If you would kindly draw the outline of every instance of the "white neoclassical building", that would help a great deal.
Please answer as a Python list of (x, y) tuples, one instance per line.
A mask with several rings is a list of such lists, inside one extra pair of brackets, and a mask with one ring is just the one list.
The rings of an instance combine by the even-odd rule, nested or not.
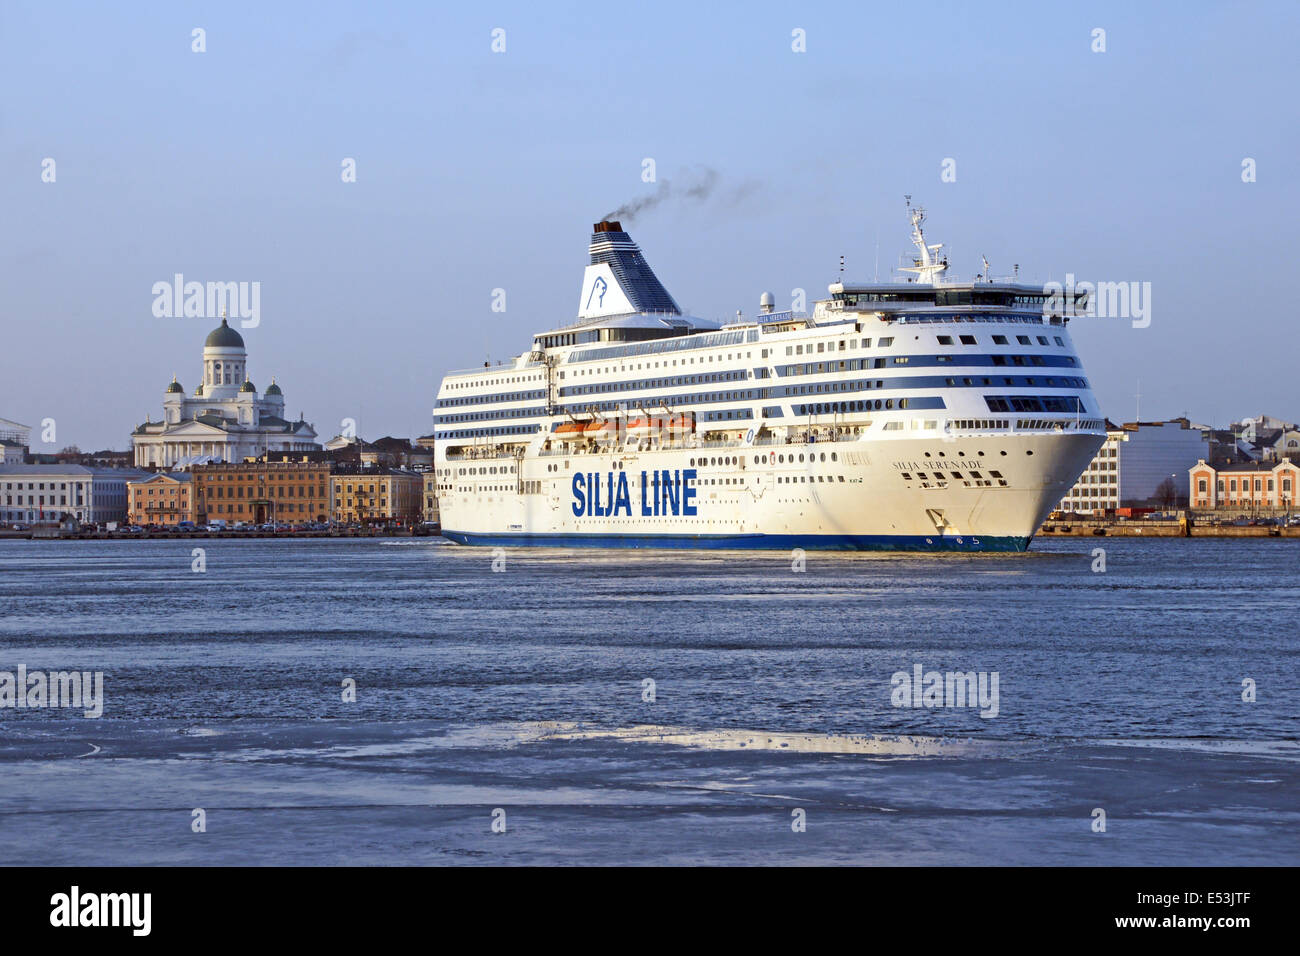
[(247, 354), (242, 336), (223, 319), (221, 324), (206, 337), (203, 352), (203, 377), (191, 397), (175, 379), (166, 387), (162, 421), (148, 420), (131, 433), (136, 467), (170, 469), (200, 462), (238, 462), (274, 451), (320, 451), (314, 428), (301, 418), (291, 422), (284, 416), (284, 397), (273, 379), (261, 397), (247, 375)]
[(143, 476), (140, 472), (124, 469), (93, 468), (71, 464), (0, 465), (0, 522), (26, 524), (57, 521), (66, 514), (83, 522), (124, 521), (127, 510), (127, 482)]

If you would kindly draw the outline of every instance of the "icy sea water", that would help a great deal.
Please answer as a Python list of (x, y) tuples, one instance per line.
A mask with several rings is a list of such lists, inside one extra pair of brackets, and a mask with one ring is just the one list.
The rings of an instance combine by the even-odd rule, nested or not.
[[(509, 550), (498, 573), (490, 550), (460, 548), (435, 540), (0, 542), (0, 671), (102, 670), (106, 705), (97, 721), (66, 710), (0, 709), (0, 862), (10, 864), (1144, 864), (1300, 864), (1300, 546), (1289, 540), (1040, 539), (1029, 554), (974, 556), (808, 554), (804, 574), (784, 554)], [(998, 672), (998, 710), (894, 707), (890, 677), (919, 663), (925, 670)], [(206, 548), (206, 572), (192, 572), (192, 548)], [(207, 832), (191, 832), (193, 809), (206, 811)], [(1093, 548), (1106, 548), (1106, 572), (1094, 573)], [(1093, 832), (1093, 809), (1106, 811), (1106, 833)], [(492, 833), (494, 809), (505, 811), (506, 833)], [(342, 701), (344, 679), (356, 680), (356, 702)], [(1242, 701), (1244, 679), (1255, 681), (1257, 701)], [(791, 830), (796, 808), (806, 814), (806, 832)]]

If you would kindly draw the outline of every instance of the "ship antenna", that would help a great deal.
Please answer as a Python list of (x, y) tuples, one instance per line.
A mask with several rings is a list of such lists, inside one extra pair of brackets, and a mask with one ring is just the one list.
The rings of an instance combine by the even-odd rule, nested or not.
[(919, 254), (912, 267), (904, 267), (901, 271), (916, 273), (916, 279), (911, 281), (926, 282), (932, 285), (940, 285), (942, 275), (948, 265), (947, 258), (937, 255), (943, 247), (942, 243), (931, 244), (926, 241), (923, 230), (923, 224), (925, 220), (925, 209), (920, 206), (913, 207), (910, 202), (910, 196), (905, 196), (912, 229), (912, 242), (917, 247)]

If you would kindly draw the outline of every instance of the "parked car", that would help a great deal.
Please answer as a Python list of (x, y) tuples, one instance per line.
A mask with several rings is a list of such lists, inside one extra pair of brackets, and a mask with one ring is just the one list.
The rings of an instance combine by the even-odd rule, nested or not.
[(197, 526), (195, 522), (191, 521), (179, 521), (175, 527), (176, 532), (192, 532), (197, 530)]

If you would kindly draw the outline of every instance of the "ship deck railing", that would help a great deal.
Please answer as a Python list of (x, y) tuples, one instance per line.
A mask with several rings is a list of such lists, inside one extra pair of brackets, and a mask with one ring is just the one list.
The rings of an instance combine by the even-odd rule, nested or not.
[[(539, 451), (535, 457), (545, 458), (616, 454), (629, 451), (730, 449), (787, 446), (822, 443), (855, 442), (862, 438), (862, 434), (853, 432), (833, 434), (828, 430), (822, 433), (802, 433), (785, 437), (766, 437), (747, 442), (741, 439), (719, 440), (689, 440), (681, 441), (631, 440), (613, 443), (567, 444)], [(447, 454), (447, 461), (468, 461), (514, 459), (521, 456), (513, 449), (484, 448), (472, 448)]]

